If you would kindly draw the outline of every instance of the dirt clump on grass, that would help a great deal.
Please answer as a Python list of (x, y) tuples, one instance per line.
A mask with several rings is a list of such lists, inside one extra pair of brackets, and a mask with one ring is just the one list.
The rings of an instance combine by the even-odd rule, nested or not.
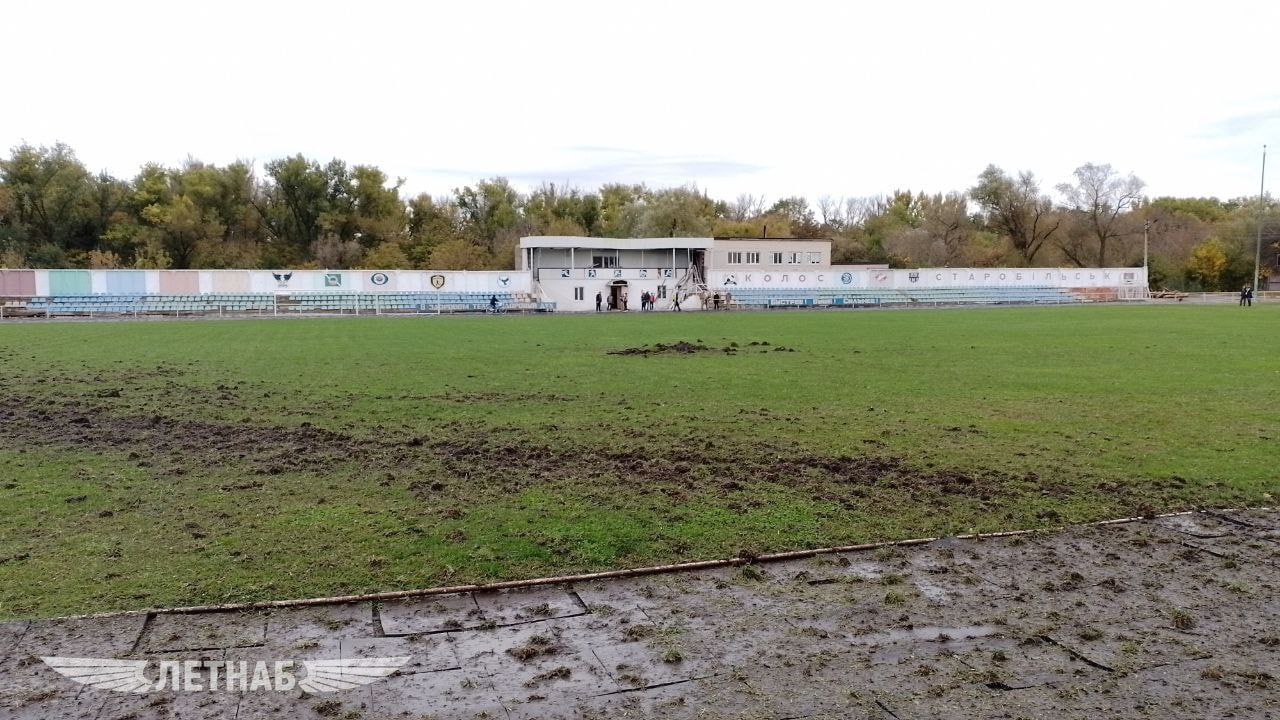
[(687, 355), (705, 352), (715, 352), (716, 350), (706, 345), (699, 343), (693, 343), (681, 340), (671, 344), (658, 343), (653, 345), (647, 345), (607, 351), (607, 355), (630, 356), (645, 356), (669, 354), (674, 355)]

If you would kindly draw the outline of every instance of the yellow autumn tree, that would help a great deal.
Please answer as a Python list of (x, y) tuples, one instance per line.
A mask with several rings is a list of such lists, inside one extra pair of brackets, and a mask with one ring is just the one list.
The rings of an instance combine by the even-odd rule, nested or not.
[(1228, 265), (1228, 258), (1223, 243), (1216, 238), (1210, 238), (1193, 248), (1186, 269), (1188, 279), (1197, 282), (1207, 291), (1217, 291), (1221, 290), (1222, 277)]

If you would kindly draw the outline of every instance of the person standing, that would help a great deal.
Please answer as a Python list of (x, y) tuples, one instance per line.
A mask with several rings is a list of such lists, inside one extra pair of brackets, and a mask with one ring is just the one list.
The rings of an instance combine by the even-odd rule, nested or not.
[(625, 313), (628, 309), (628, 296), (627, 291), (623, 290), (620, 295), (620, 303), (621, 307), (620, 309)]
[(680, 300), (680, 296), (678, 291), (672, 296), (673, 307), (673, 311), (681, 311)]
[(602, 311), (602, 294), (598, 291), (595, 297), (595, 310), (597, 313)]
[(1251, 307), (1254, 294), (1252, 287), (1246, 286), (1246, 306)]
[(1241, 289), (1239, 295), (1239, 306), (1243, 307), (1246, 306), (1250, 289), (1248, 285), (1244, 285)]

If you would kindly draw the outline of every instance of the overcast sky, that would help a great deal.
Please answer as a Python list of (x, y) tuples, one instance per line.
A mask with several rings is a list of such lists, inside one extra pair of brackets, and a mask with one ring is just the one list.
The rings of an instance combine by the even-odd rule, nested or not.
[(130, 178), (146, 160), (175, 165), (188, 156), (221, 164), (240, 158), (263, 162), (289, 153), (377, 166), (406, 180), (406, 191), (439, 194), (482, 177), (505, 175), (522, 188), (546, 181), (592, 188), (605, 181), (644, 182), (657, 186), (695, 183), (715, 196), (862, 196), (904, 188), (938, 191), (967, 188), (987, 163), (1033, 171), (1051, 187), (1084, 162), (1107, 163), (1145, 179), (1150, 195), (1240, 196), (1257, 193), (1262, 143), (1280, 144), (1280, 2), (1150, 3), (1126, 2), (718, 2), (634, 0), (630, 2), (240, 2), (41, 1), (8, 3), (0, 43), (7, 88), (0, 103), (0, 144), (68, 142), (88, 166)]

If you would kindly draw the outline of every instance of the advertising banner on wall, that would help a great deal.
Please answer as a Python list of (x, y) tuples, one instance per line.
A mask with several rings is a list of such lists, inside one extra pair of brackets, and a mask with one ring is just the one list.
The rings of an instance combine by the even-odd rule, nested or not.
[(793, 271), (765, 270), (714, 271), (709, 274), (710, 286), (720, 288), (744, 287), (763, 288), (862, 288), (885, 289), (935, 288), (1027, 287), (1104, 288), (1143, 287), (1146, 281), (1144, 268), (929, 268), (894, 270), (882, 269), (842, 269), (838, 268), (805, 268)]

